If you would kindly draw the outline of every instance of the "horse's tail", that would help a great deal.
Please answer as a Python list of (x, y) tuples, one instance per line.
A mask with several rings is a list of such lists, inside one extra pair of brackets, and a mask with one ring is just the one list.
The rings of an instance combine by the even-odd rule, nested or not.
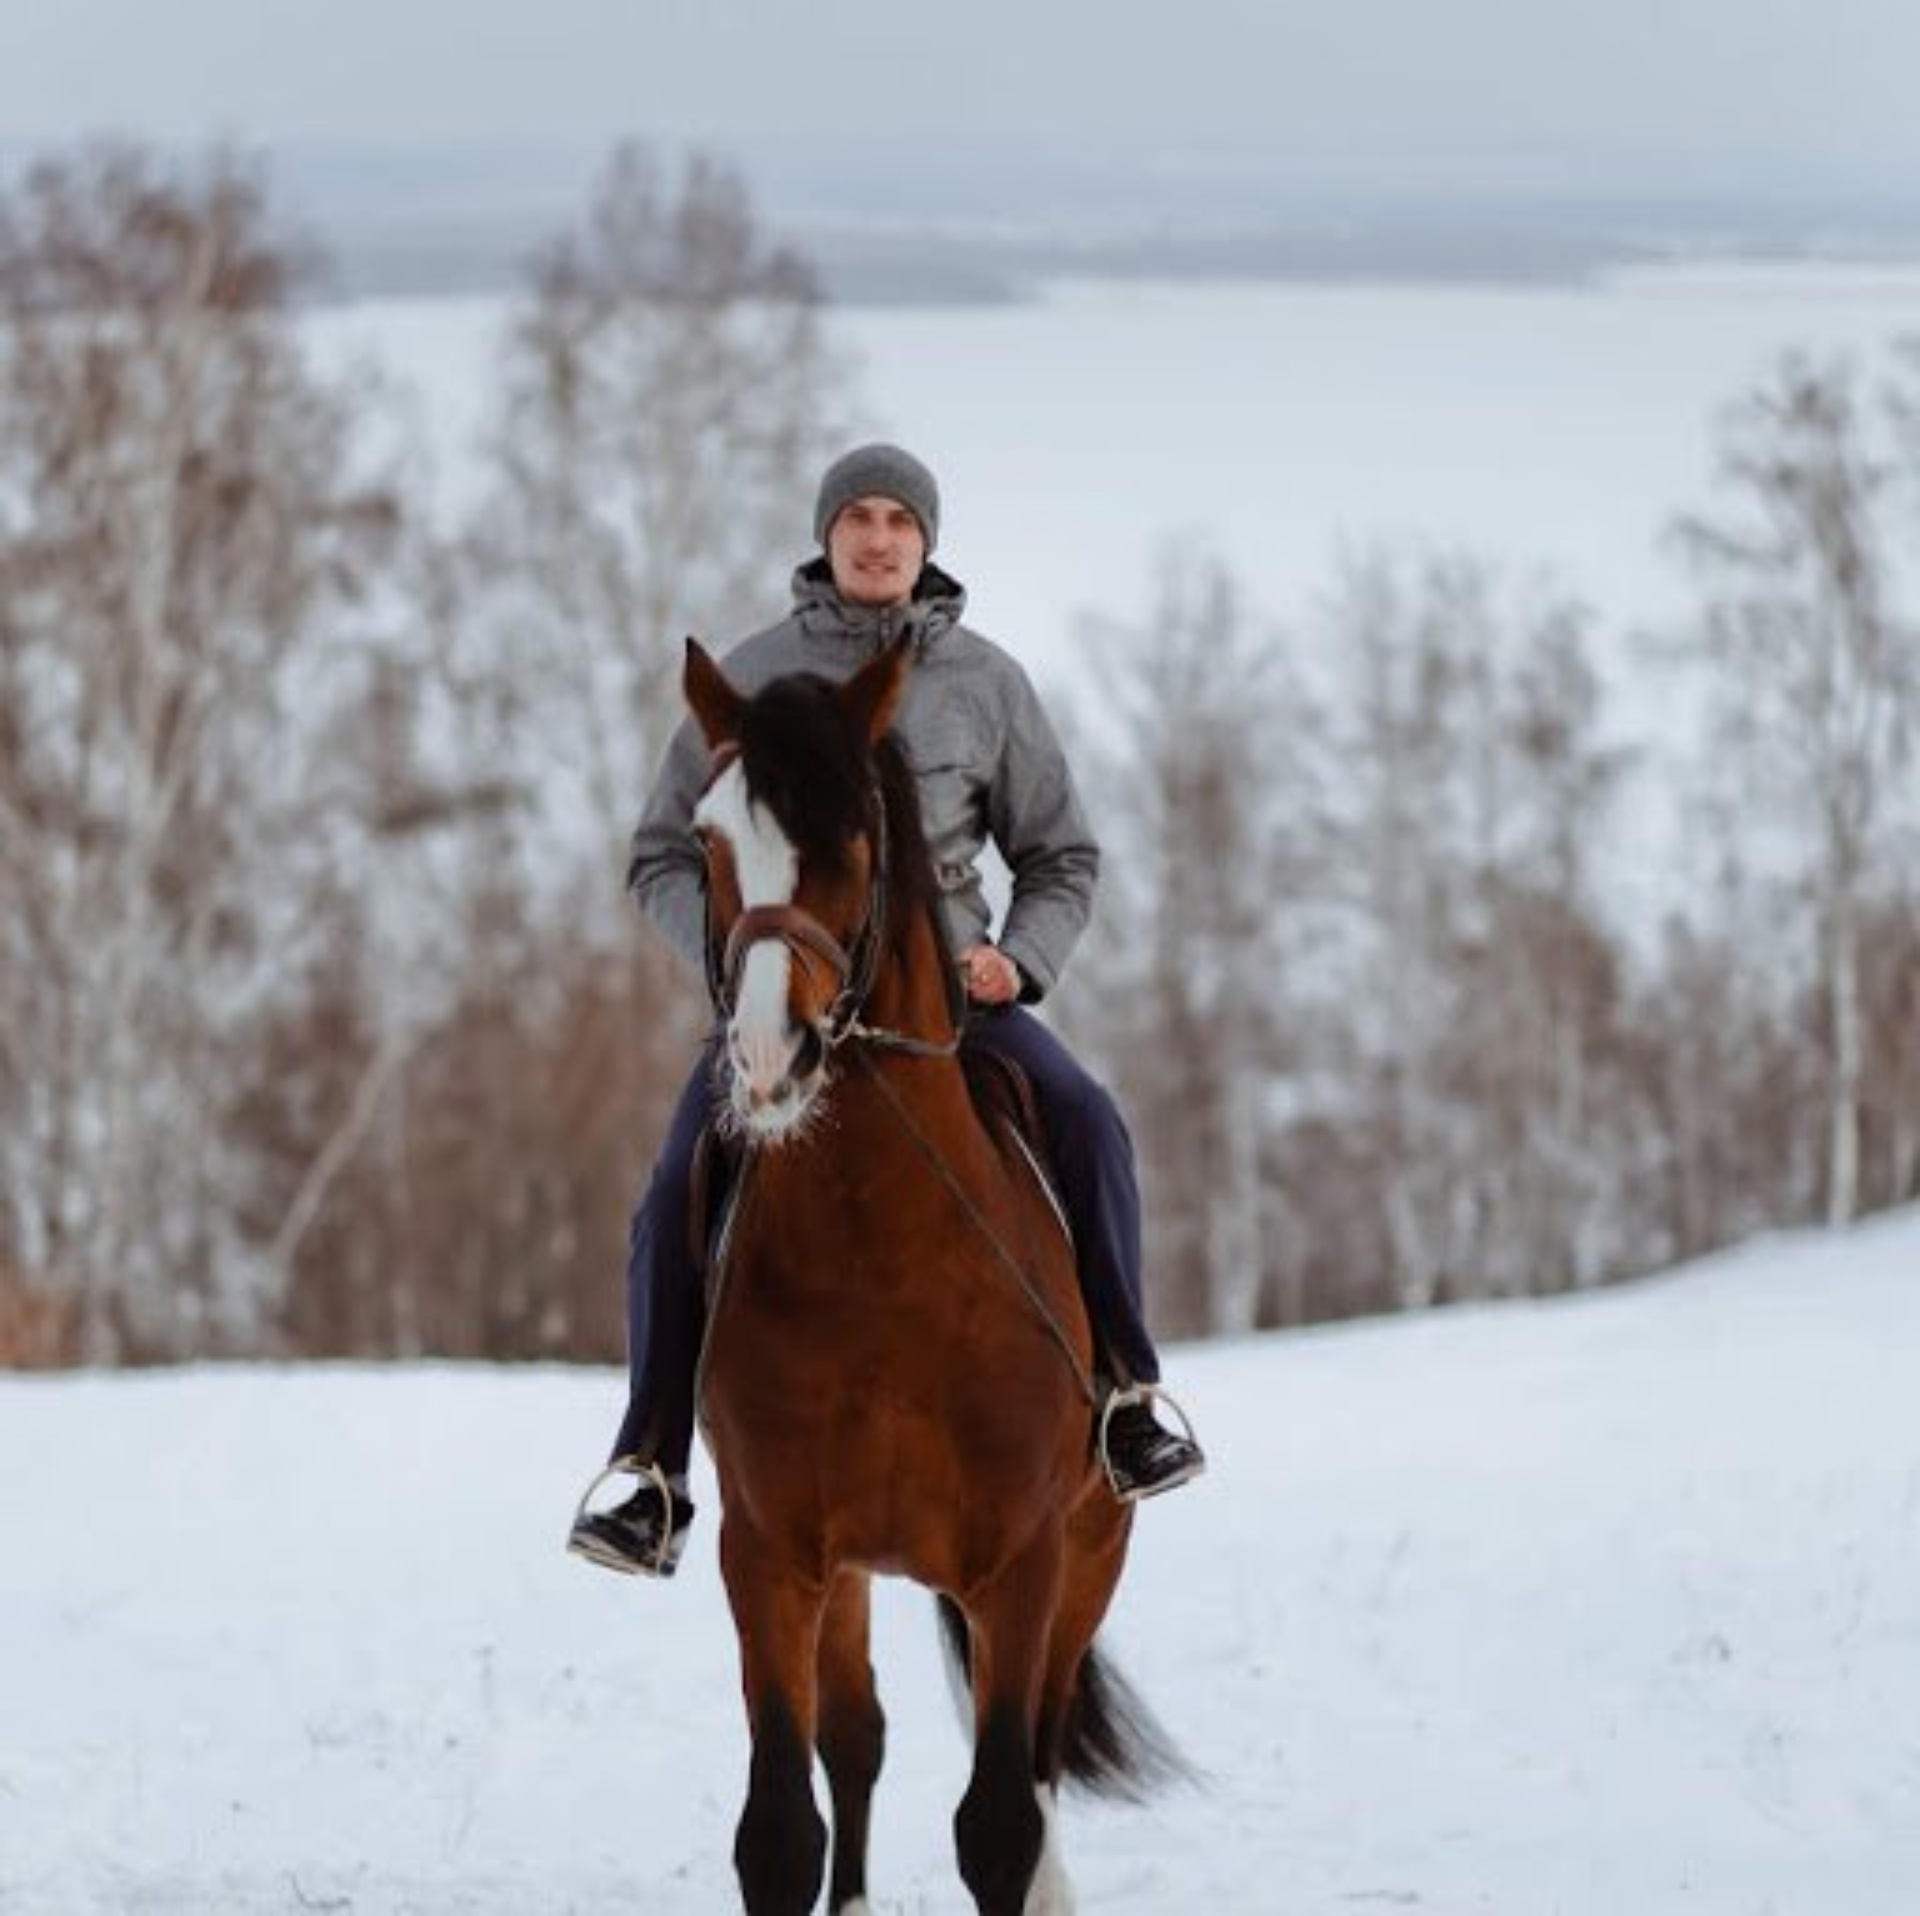
[[(1140, 1694), (1095, 1645), (1089, 1647), (1082, 1660), (1064, 1731), (1063, 1770), (1065, 1780), (1094, 1795), (1138, 1803), (1167, 1785), (1195, 1780), (1196, 1772)], [(970, 1712), (971, 1643), (965, 1616), (953, 1599), (942, 1594), (937, 1601), (949, 1669), (962, 1710)]]

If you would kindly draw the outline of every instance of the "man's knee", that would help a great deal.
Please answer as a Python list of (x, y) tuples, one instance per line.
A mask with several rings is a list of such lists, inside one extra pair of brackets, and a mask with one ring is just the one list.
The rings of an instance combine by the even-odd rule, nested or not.
[(682, 1208), (690, 1197), (699, 1149), (712, 1124), (712, 1112), (706, 1097), (706, 1070), (703, 1066), (675, 1106), (639, 1212), (663, 1201)]
[(1061, 1147), (1078, 1151), (1095, 1162), (1108, 1163), (1131, 1158), (1133, 1149), (1130, 1133), (1117, 1101), (1099, 1081), (1084, 1073), (1066, 1117), (1054, 1127)]
[(1050, 1029), (1024, 1012), (1010, 1012), (983, 1025), (977, 1040), (1011, 1058), (1025, 1072), (1040, 1106), (1055, 1150), (1071, 1150), (1099, 1159), (1117, 1151), (1131, 1155), (1132, 1141), (1117, 1100)]

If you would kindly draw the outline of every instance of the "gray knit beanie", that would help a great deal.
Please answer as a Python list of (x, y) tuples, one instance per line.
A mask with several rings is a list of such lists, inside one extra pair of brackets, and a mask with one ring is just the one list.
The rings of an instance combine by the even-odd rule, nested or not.
[(821, 480), (814, 513), (814, 536), (824, 548), (833, 522), (844, 507), (857, 498), (874, 495), (896, 500), (910, 510), (921, 527), (929, 556), (937, 544), (940, 514), (939, 488), (932, 472), (915, 456), (892, 444), (874, 443), (855, 448), (833, 462)]

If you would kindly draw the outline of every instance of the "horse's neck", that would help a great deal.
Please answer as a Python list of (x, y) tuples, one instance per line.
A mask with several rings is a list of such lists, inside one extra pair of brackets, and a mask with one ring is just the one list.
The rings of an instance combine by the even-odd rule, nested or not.
[(949, 991), (947, 961), (930, 911), (914, 910), (901, 925), (874, 980), (862, 1019), (870, 1026), (925, 1044), (944, 1045), (955, 1040), (955, 1005)]

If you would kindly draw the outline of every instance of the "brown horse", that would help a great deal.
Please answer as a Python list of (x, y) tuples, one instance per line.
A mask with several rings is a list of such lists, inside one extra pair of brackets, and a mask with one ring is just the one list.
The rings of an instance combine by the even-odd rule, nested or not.
[(718, 1259), (699, 1401), (722, 1493), (721, 1564), (740, 1644), (753, 1757), (734, 1853), (748, 1916), (802, 1916), (816, 1907), (828, 1842), (810, 1780), (817, 1747), (834, 1806), (830, 1910), (865, 1913), (866, 1833), (885, 1732), (868, 1647), (871, 1576), (902, 1575), (940, 1594), (951, 1650), (970, 1679), (976, 1744), (970, 1781), (954, 1818), (959, 1869), (983, 1916), (1058, 1916), (1074, 1907), (1055, 1838), (1055, 1795), (1062, 1777), (1130, 1796), (1178, 1760), (1092, 1646), (1124, 1564), (1131, 1517), (1095, 1469), (1093, 1347), (1066, 1236), (1039, 1181), (977, 1116), (956, 1054), (963, 1004), (936, 917), (936, 891), (910, 772), (887, 735), (909, 674), (909, 651), (898, 645), (838, 688), (810, 675), (781, 679), (748, 699), (689, 641), (686, 694), (715, 760), (694, 824), (707, 860), (711, 973), (728, 1022), (722, 1064), (729, 1123), (745, 1144), (738, 1199)]

